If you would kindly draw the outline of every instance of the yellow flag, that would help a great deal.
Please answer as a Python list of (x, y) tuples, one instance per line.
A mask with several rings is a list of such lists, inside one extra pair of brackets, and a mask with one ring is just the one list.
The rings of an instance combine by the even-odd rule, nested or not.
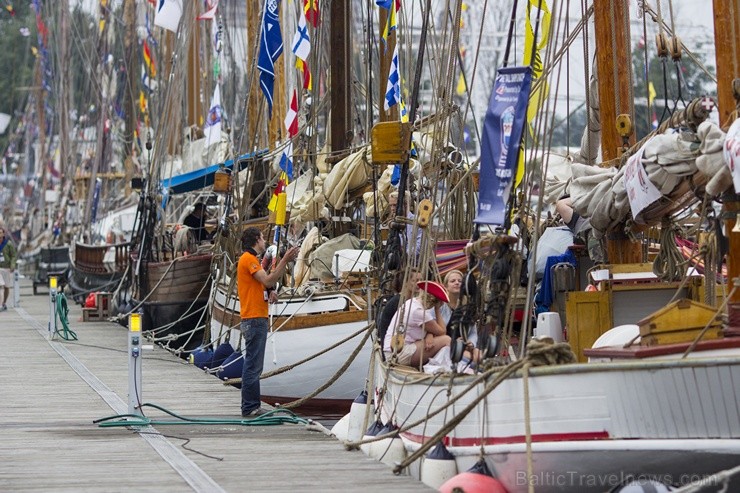
[[(540, 51), (547, 45), (551, 22), (551, 15), (546, 0), (529, 0), (526, 11), (525, 26), (524, 54), (523, 59), (523, 65), (533, 65), (533, 78), (539, 78), (543, 71), (543, 66), (540, 55)], [(531, 19), (531, 14), (532, 7), (541, 7), (538, 34), (540, 41), (535, 44), (534, 37), (534, 31)], [(531, 63), (533, 55), (535, 58), (534, 64)]]
[(465, 81), (464, 75), (463, 74), (461, 70), (461, 72), (457, 83), (456, 92), (458, 96), (464, 96), (466, 92), (467, 88)]
[(654, 100), (657, 95), (655, 88), (652, 82), (649, 82), (648, 89), (648, 94), (649, 92), (648, 98), (648, 102), (651, 106)]
[[(546, 47), (548, 40), (551, 22), (551, 15), (546, 0), (529, 0), (526, 9), (523, 64), (533, 66), (533, 84), (542, 74), (544, 68), (540, 53), (542, 49)], [(534, 130), (531, 123), (534, 119), (549, 95), (549, 86), (545, 79), (538, 83), (537, 89), (531, 92), (527, 110), (527, 119), (530, 135), (534, 138)], [(521, 184), (525, 173), (524, 164), (523, 149), (520, 149), (519, 162), (515, 176), (514, 183), (515, 188)], [(540, 24), (538, 30), (539, 42), (535, 44), (534, 35), (534, 29), (532, 23), (532, 6), (536, 15), (539, 7)], [(534, 56), (534, 63), (531, 62)]]

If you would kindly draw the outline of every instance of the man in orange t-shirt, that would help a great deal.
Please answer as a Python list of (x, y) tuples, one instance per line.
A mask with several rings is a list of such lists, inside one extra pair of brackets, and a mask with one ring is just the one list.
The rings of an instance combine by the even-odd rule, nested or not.
[(241, 239), (244, 252), (239, 260), (237, 268), (237, 285), (240, 304), (241, 323), (240, 327), (245, 343), (244, 363), (242, 377), (241, 400), (242, 417), (256, 417), (266, 412), (260, 407), (260, 376), (262, 372), (268, 328), (268, 301), (273, 302), (277, 301), (277, 295), (272, 289), (284, 274), (288, 263), (294, 261), (298, 255), (299, 247), (295, 247), (288, 250), (272, 272), (268, 274), (264, 271), (258, 258), (266, 249), (266, 242), (260, 230), (254, 226), (245, 230)]

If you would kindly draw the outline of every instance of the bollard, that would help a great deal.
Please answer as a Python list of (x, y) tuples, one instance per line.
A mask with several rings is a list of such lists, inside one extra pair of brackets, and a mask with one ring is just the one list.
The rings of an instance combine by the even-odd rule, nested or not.
[(57, 276), (49, 276), (49, 295), (50, 299), (49, 308), (49, 315), (48, 332), (49, 340), (51, 340), (56, 332), (56, 312), (55, 314), (56, 306), (57, 284)]
[(13, 306), (17, 308), (20, 307), (20, 299), (19, 278), (19, 274), (18, 269), (15, 269), (13, 275), (13, 284), (14, 302)]

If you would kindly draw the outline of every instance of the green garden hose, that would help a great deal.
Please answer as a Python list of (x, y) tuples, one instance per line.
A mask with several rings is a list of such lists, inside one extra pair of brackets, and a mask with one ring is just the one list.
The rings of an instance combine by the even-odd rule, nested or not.
[(262, 415), (249, 419), (245, 418), (239, 419), (207, 418), (190, 418), (184, 417), (155, 404), (149, 403), (142, 403), (141, 407), (151, 407), (164, 412), (177, 420), (154, 420), (144, 416), (126, 414), (116, 415), (94, 420), (93, 423), (105, 428), (112, 427), (146, 426), (153, 425), (186, 425), (190, 424), (215, 425), (222, 425), (226, 424), (248, 426), (261, 426), (291, 424), (310, 424), (310, 420), (299, 417), (289, 410), (280, 408), (272, 410)]
[[(64, 294), (60, 292), (56, 296), (56, 305), (55, 318), (58, 318), (62, 326), (62, 330), (58, 329), (55, 330), (55, 334), (60, 336), (63, 340), (78, 340), (77, 334), (69, 328), (69, 322), (68, 318), (69, 310), (66, 298)], [(55, 319), (55, 327), (57, 326)]]

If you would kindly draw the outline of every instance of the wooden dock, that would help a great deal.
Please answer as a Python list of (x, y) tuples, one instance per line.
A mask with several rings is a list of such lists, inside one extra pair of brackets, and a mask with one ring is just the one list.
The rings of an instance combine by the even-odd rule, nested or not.
[[(142, 429), (97, 427), (94, 420), (127, 412), (128, 392), (127, 328), (108, 322), (82, 322), (82, 312), (79, 306), (70, 306), (70, 323), (79, 341), (48, 340), (49, 297), (42, 288), (38, 296), (33, 296), (30, 282), (22, 281), (20, 306), (0, 313), (0, 428), (4, 431), (0, 440), (0, 491), (111, 492), (119, 491), (158, 492), (328, 491), (332, 490), (394, 492), (431, 491), (425, 485), (407, 476), (394, 476), (389, 468), (357, 451), (348, 453), (336, 439), (301, 425), (260, 426), (183, 424), (178, 426), (156, 425)], [(240, 392), (158, 347), (143, 354), (142, 401), (156, 404), (183, 416), (240, 420)], [(144, 411), (151, 419), (170, 420), (168, 415), (153, 409)]]

